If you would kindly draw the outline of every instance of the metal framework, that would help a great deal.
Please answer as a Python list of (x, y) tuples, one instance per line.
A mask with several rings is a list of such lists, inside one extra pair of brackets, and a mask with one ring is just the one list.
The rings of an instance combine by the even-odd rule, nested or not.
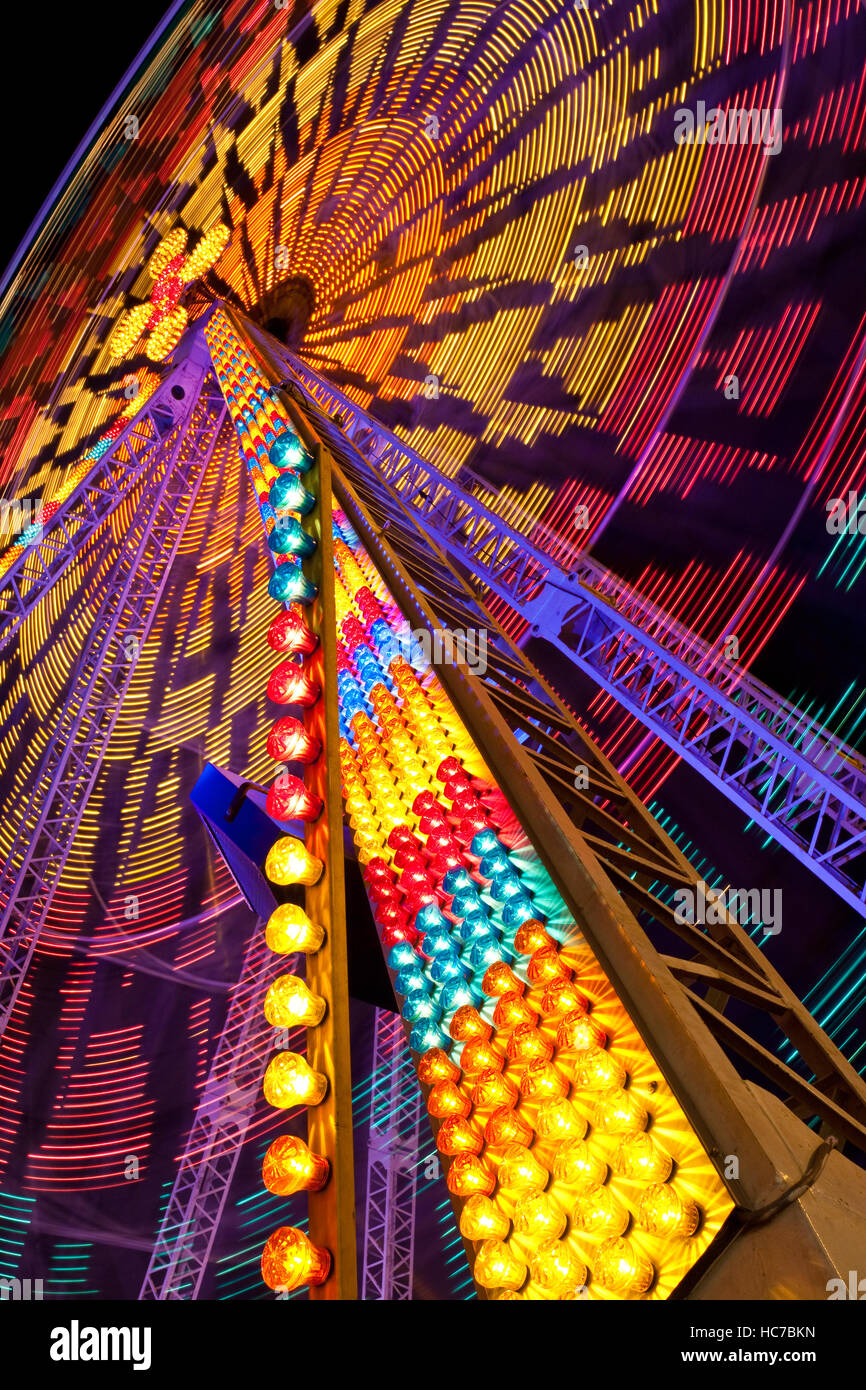
[(6, 647), (28, 615), (62, 575), (82, 548), (147, 472), (181, 422), (189, 417), (191, 406), (200, 392), (207, 363), (185, 358), (172, 371), (82, 481), (44, 525), (41, 539), (28, 547), (22, 547), (19, 556), (0, 578), (0, 650)]
[[(458, 665), (440, 665), (438, 673), (481, 751), (525, 825), (532, 824), (537, 848), (564, 898), (571, 903), (594, 950), (614, 981), (709, 1151), (739, 1154), (741, 1176), (732, 1186), (743, 1208), (754, 1209), (770, 1198), (779, 1180), (772, 1141), (756, 1119), (754, 1097), (729, 1060), (734, 1055), (747, 1062), (747, 1074), (759, 1074), (797, 1115), (866, 1151), (866, 1086), (738, 922), (722, 907), (719, 922), (703, 927), (681, 919), (671, 903), (678, 887), (698, 893), (700, 880), (689, 863), (470, 587), (433, 538), (421, 532), (405, 499), (380, 480), (374, 484), (359, 452), (332, 427), (326, 441), (334, 456), (334, 492), (410, 622), (432, 628), (486, 629), (488, 636), (487, 668), (483, 682)], [(798, 1071), (770, 1050), (773, 1036), (792, 1042)], [(327, 422), (310, 410), (311, 426), (325, 437)]]
[(134, 671), (135, 660), (150, 630), (157, 606), (225, 418), (225, 406), (214, 380), (198, 371), (198, 391), (186, 394), (184, 412), (154, 451), (138, 502), (135, 516), (123, 540), (85, 648), (75, 670), (60, 717), (47, 746), (35, 780), (36, 796), (23, 815), (0, 879), (0, 1038), (4, 1033), (45, 922)]
[[(392, 435), (311, 368), (283, 349), (281, 355), (324, 437), (335, 449), (350, 441), (355, 465), (368, 488), (385, 498), (392, 490), (409, 510), (423, 517), (425, 533), (529, 624), (529, 634), (543, 636), (795, 856), (860, 914), (866, 916), (866, 770), (859, 755), (801, 710), (758, 681), (583, 552), (568, 555), (568, 571), (467, 491)], [(464, 466), (460, 476), (481, 493), (490, 489)], [(562, 537), (547, 536), (551, 549), (563, 553)], [(533, 531), (544, 536), (544, 528), (533, 522)]]
[(272, 1043), (272, 1031), (265, 1022), (262, 1007), (265, 990), (281, 964), (265, 946), (263, 922), (257, 921), (245, 954), (242, 970), (184, 1149), (138, 1299), (143, 1300), (193, 1300), (198, 1297), (246, 1133), (261, 1092), (261, 1086)]
[(413, 1286), (415, 1218), (420, 1117), (420, 1092), (399, 1016), (377, 1008), (368, 1138), (364, 1257), (361, 1299), (377, 1301), (411, 1300)]

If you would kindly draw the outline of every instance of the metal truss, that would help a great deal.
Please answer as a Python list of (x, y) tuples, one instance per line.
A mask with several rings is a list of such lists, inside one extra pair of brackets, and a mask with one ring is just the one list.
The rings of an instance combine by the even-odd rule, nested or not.
[[(191, 405), (201, 390), (208, 366), (187, 357), (175, 367), (88, 474), (44, 525), (41, 539), (21, 549), (18, 558), (0, 578), (0, 650), (7, 646), (21, 624), (67, 569), (81, 549), (147, 472), (181, 422), (189, 417)], [(215, 403), (220, 393), (211, 391)]]
[(377, 1301), (412, 1300), (415, 1216), (420, 1115), (420, 1093), (400, 1016), (377, 1008), (375, 1022), (375, 1043), (371, 1095), (371, 1111), (368, 1141), (366, 1208), (363, 1274), (361, 1299)]
[[(747, 673), (587, 555), (574, 551), (567, 571), (473, 495), (397, 439), (306, 364), (283, 350), (281, 354), (326, 440), (337, 447), (348, 440), (369, 487), (385, 496), (392, 490), (406, 507), (423, 518), (423, 528), (489, 591), (506, 601), (529, 625), (529, 635), (544, 637), (708, 780), (860, 914), (866, 916), (866, 769), (860, 756), (804, 712)], [(461, 467), (469, 486), (489, 493), (489, 485)], [(550, 546), (562, 552), (562, 537), (549, 535)], [(544, 535), (544, 528), (533, 522), (532, 532)]]
[(65, 866), (133, 674), (135, 662), (151, 628), (156, 609), (225, 418), (225, 406), (215, 382), (198, 396), (188, 393), (183, 414), (153, 452), (132, 522), (121, 544), (117, 560), (106, 583), (86, 647), (73, 674), (70, 688), (34, 781), (35, 795), (22, 816), (9, 854), (0, 872), (0, 1038), (4, 1033)]
[(283, 963), (265, 945), (263, 922), (258, 921), (246, 950), (243, 967), (187, 1140), (138, 1299), (143, 1300), (195, 1300), (198, 1296), (228, 1196), (247, 1129), (260, 1096), (263, 1077), (272, 1046), (272, 1031), (264, 1021), (262, 1007), (265, 990)]
[[(748, 1117), (755, 1104), (730, 1061), (735, 1056), (747, 1064), (746, 1076), (760, 1075), (795, 1114), (866, 1151), (866, 1085), (723, 903), (713, 915), (720, 920), (702, 926), (675, 908), (677, 889), (688, 889), (698, 902), (702, 884), (694, 869), (542, 676), (534, 669), (401, 495), (371, 475), (358, 450), (316, 413), (308, 410), (308, 424), (334, 456), (334, 492), (410, 623), (435, 628), (486, 630), (488, 637), (487, 667), (482, 680), (458, 665), (440, 664), (438, 675), (506, 795), (532, 828), (536, 846), (599, 958), (618, 985), (700, 1134), (721, 1152), (750, 1153), (751, 1172), (741, 1180), (744, 1203), (767, 1199), (767, 1146)], [(785, 1063), (771, 1048), (775, 1037), (792, 1045), (793, 1066)]]

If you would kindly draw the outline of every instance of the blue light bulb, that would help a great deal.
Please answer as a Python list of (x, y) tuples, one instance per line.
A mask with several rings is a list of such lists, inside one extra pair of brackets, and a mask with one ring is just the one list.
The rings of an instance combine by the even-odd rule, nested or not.
[(292, 431), (286, 430), (276, 438), (269, 451), (269, 460), (273, 465), (281, 470), (289, 468), (299, 472), (308, 471), (312, 464), (312, 459), (308, 456), (299, 439)]
[(422, 1022), (415, 1025), (410, 1034), (410, 1046), (416, 1053), (422, 1053), (437, 1047), (450, 1049), (452, 1045), (451, 1039), (447, 1035), (438, 1025), (432, 1022)]
[(491, 883), (489, 891), (491, 896), (498, 901), (508, 902), (512, 899), (525, 896), (525, 891), (519, 877), (510, 867), (507, 871), (498, 873)]
[(446, 925), (432, 927), (424, 934), (421, 946), (424, 955), (433, 958), (445, 955), (451, 956), (455, 953), (455, 948), (451, 933)]
[(528, 896), (511, 898), (502, 909), (502, 921), (507, 928), (514, 929), (519, 928), (525, 921), (535, 918), (535, 914), (531, 900)]
[(448, 923), (437, 904), (429, 903), (421, 907), (416, 915), (414, 924), (419, 931), (423, 933), (428, 932), (435, 927), (442, 927), (448, 929)]
[(421, 969), (417, 966), (406, 967), (400, 970), (394, 979), (394, 987), (397, 993), (406, 998), (418, 994), (429, 994), (429, 985)]
[(316, 541), (304, 531), (297, 519), (291, 516), (281, 516), (277, 521), (268, 538), (269, 549), (279, 554), (289, 554), (305, 558), (311, 556), (316, 548)]
[(276, 512), (285, 511), (295, 512), (304, 515), (310, 512), (316, 503), (315, 495), (305, 488), (295, 472), (286, 472), (273, 482), (269, 491), (268, 500)]
[(446, 1017), (454, 1013), (458, 1009), (466, 1005), (477, 1005), (481, 1000), (481, 992), (475, 989), (464, 979), (450, 981), (444, 989), (441, 997), (442, 1005), (442, 1011)]
[(470, 853), (475, 857), (481, 859), (486, 855), (501, 848), (500, 842), (496, 832), (489, 828), (477, 832), (472, 839), (470, 846)]
[(387, 964), (392, 971), (397, 972), (405, 967), (412, 966), (417, 960), (416, 950), (409, 942), (398, 942), (392, 948), (387, 958)]
[(305, 577), (300, 567), (292, 564), (279, 565), (268, 582), (268, 592), (271, 597), (280, 602), (300, 602), (306, 604), (311, 603), (318, 593), (317, 588)]
[(448, 894), (456, 894), (466, 890), (473, 890), (475, 886), (472, 879), (464, 867), (458, 866), (448, 870), (443, 879), (442, 888)]
[(504, 873), (510, 873), (514, 872), (513, 866), (506, 853), (500, 846), (493, 851), (487, 854), (482, 858), (479, 867), (479, 873), (486, 879), (491, 880)]
[(438, 983), (445, 984), (454, 979), (465, 977), (465, 971), (456, 952), (452, 951), (451, 953), (438, 955), (430, 967), (431, 978)]
[(442, 1008), (429, 996), (416, 994), (407, 998), (402, 1010), (402, 1016), (408, 1022), (415, 1024), (426, 1022), (438, 1023), (442, 1016)]

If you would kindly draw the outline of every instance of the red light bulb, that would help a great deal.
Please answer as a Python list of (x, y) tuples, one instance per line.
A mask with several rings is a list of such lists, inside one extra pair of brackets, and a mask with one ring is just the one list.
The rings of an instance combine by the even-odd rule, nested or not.
[(267, 793), (266, 811), (273, 819), (284, 822), (298, 820), (309, 822), (315, 821), (321, 813), (323, 806), (323, 800), (310, 791), (299, 778), (287, 773), (281, 773)]
[(267, 635), (268, 644), (276, 651), (308, 654), (314, 651), (318, 643), (318, 638), (310, 631), (300, 611), (294, 607), (278, 614), (271, 623)]
[(309, 765), (317, 759), (321, 752), (321, 741), (307, 732), (302, 724), (296, 717), (284, 716), (277, 720), (268, 736), (267, 749), (269, 756), (278, 762), (298, 762)]
[(321, 691), (320, 684), (310, 677), (304, 667), (288, 660), (279, 664), (272, 672), (268, 682), (267, 697), (278, 704), (294, 704), (307, 708), (312, 707), (320, 697)]

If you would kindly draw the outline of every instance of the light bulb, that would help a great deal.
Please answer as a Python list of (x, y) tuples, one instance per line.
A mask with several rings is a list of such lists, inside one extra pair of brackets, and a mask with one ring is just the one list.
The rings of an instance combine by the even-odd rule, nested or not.
[(555, 1142), (583, 1138), (588, 1128), (586, 1121), (569, 1100), (562, 1098), (552, 1098), (542, 1101), (538, 1110), (536, 1122), (536, 1129), (540, 1137)]
[(700, 1219), (699, 1209), (693, 1201), (681, 1199), (673, 1187), (665, 1183), (660, 1183), (649, 1186), (640, 1198), (637, 1213), (637, 1222), (642, 1228), (655, 1235), (688, 1237), (694, 1234)]
[(541, 1000), (541, 1010), (544, 1015), (574, 1012), (587, 1012), (588, 1002), (586, 998), (571, 981), (557, 978), (547, 985)]
[(520, 1145), (512, 1144), (507, 1147), (498, 1170), (498, 1179), (501, 1186), (509, 1190), (522, 1191), (534, 1189), (540, 1190), (546, 1187), (550, 1175), (548, 1171), (534, 1156), (530, 1151)]
[(267, 1019), (274, 1027), (315, 1026), (321, 1022), (326, 1009), (326, 1001), (310, 991), (304, 981), (295, 975), (287, 974), (279, 977), (270, 985), (265, 997), (264, 1012)]
[(541, 1287), (557, 1293), (586, 1286), (587, 1268), (565, 1241), (555, 1238), (545, 1238), (529, 1257), (529, 1266), (532, 1279)]
[(461, 1212), (459, 1226), (461, 1234), (468, 1240), (477, 1241), (493, 1238), (506, 1238), (510, 1229), (510, 1219), (488, 1197), (479, 1192), (468, 1198)]
[(530, 981), (535, 984), (546, 986), (557, 980), (570, 981), (573, 971), (561, 960), (557, 946), (543, 946), (532, 953), (527, 966), (527, 974)]
[(458, 1009), (451, 1021), (449, 1031), (452, 1038), (456, 1041), (467, 1042), (473, 1040), (487, 1041), (492, 1035), (493, 1027), (485, 1021), (474, 1006), (465, 1006)]
[(562, 1236), (566, 1228), (567, 1222), (566, 1214), (550, 1196), (543, 1192), (531, 1191), (524, 1194), (518, 1199), (514, 1211), (514, 1227), (517, 1234), (541, 1238), (556, 1239)]
[(276, 721), (268, 736), (267, 743), (267, 754), (277, 762), (298, 762), (308, 765), (316, 761), (321, 752), (321, 741), (307, 732), (300, 720), (292, 716), (283, 716)]
[(453, 1081), (443, 1081), (435, 1082), (427, 1099), (427, 1110), (430, 1115), (439, 1118), (446, 1118), (452, 1116), (467, 1117), (471, 1111), (472, 1107), (470, 1098), (457, 1088)]
[(536, 951), (545, 947), (551, 947), (555, 944), (552, 937), (548, 933), (541, 922), (536, 919), (531, 918), (524, 921), (517, 931), (515, 938), (515, 949), (521, 954), (531, 955)]
[(266, 809), (269, 816), (278, 821), (285, 822), (300, 820), (310, 823), (316, 820), (321, 813), (323, 806), (323, 800), (307, 788), (300, 778), (283, 771), (269, 789), (266, 800)]
[(305, 488), (296, 474), (291, 471), (286, 471), (274, 482), (269, 491), (268, 500), (275, 512), (293, 512), (303, 515), (307, 514), (315, 507), (316, 499), (314, 494)]
[(315, 552), (317, 543), (314, 538), (307, 534), (294, 516), (279, 516), (268, 538), (268, 546), (273, 552), (283, 555), (290, 555), (300, 558), (308, 558)]
[(269, 1237), (264, 1248), (261, 1265), (263, 1281), (273, 1290), (293, 1290), (306, 1285), (321, 1285), (329, 1275), (331, 1264), (331, 1257), (328, 1251), (314, 1246), (304, 1232), (292, 1227), (281, 1227)]
[(311, 708), (318, 700), (321, 694), (321, 685), (309, 675), (305, 666), (288, 659), (277, 666), (270, 675), (267, 687), (267, 697), (275, 703), (297, 705), (303, 708)]
[(503, 1071), (506, 1060), (503, 1052), (490, 1043), (479, 1040), (474, 1040), (467, 1043), (460, 1055), (460, 1067), (468, 1075), (474, 1076), (486, 1070)]
[(300, 840), (292, 836), (284, 836), (277, 840), (268, 853), (265, 863), (265, 874), (270, 881), (282, 886), (288, 886), (297, 884), (314, 885), (320, 880), (324, 871), (324, 863), (308, 852)]
[(523, 1023), (514, 1028), (507, 1041), (507, 1054), (510, 1059), (520, 1064), (528, 1064), (535, 1061), (548, 1062), (555, 1052), (553, 1042), (530, 1023)]
[(491, 1239), (483, 1242), (476, 1257), (473, 1273), (475, 1280), (483, 1287), (489, 1289), (504, 1289), (516, 1291), (522, 1286), (526, 1279), (527, 1271), (526, 1265), (519, 1261), (505, 1243), (501, 1240)]
[(521, 982), (507, 963), (500, 961), (492, 964), (486, 969), (482, 982), (482, 989), (485, 994), (491, 997), (498, 997), (507, 993), (522, 994), (526, 986)]
[(325, 936), (324, 929), (313, 923), (301, 907), (293, 904), (284, 904), (277, 907), (271, 915), (266, 926), (266, 943), (269, 949), (278, 954), (287, 954), (297, 952), (311, 954), (318, 950), (323, 943)]
[(486, 1162), (475, 1154), (463, 1153), (454, 1157), (448, 1169), (446, 1184), (451, 1193), (459, 1197), (469, 1197), (476, 1193), (482, 1193), (488, 1196), (494, 1191), (496, 1184), (496, 1177)]
[(267, 637), (268, 644), (276, 651), (282, 652), (308, 654), (312, 653), (318, 644), (318, 638), (308, 627), (301, 611), (295, 607), (278, 613), (269, 626)]
[(436, 1137), (437, 1150), (447, 1156), (454, 1156), (461, 1153), (479, 1154), (483, 1147), (483, 1138), (476, 1126), (460, 1116), (452, 1116), (442, 1121)]
[(574, 1204), (572, 1215), (575, 1228), (588, 1233), (604, 1232), (608, 1236), (617, 1236), (623, 1234), (629, 1224), (630, 1218), (629, 1212), (609, 1189), (596, 1181), (581, 1186)]
[(559, 1146), (553, 1160), (554, 1176), (559, 1180), (570, 1183), (604, 1182), (607, 1176), (607, 1164), (591, 1150), (589, 1145), (585, 1140), (573, 1139)]
[(522, 1097), (536, 1101), (563, 1098), (568, 1094), (569, 1083), (563, 1074), (553, 1063), (538, 1059), (528, 1064), (521, 1078), (520, 1089)]
[(440, 1048), (431, 1048), (420, 1057), (417, 1068), (417, 1074), (422, 1083), (430, 1085), (440, 1081), (456, 1081), (460, 1076), (460, 1069), (455, 1063), (451, 1061), (446, 1052)]
[(645, 1293), (651, 1287), (655, 1274), (652, 1263), (627, 1240), (620, 1237), (612, 1237), (602, 1242), (595, 1253), (593, 1275), (600, 1285), (611, 1292), (638, 1295)]
[(626, 1177), (654, 1183), (664, 1183), (672, 1172), (672, 1158), (658, 1147), (648, 1133), (637, 1133), (625, 1137), (620, 1143), (612, 1158), (612, 1165), (616, 1171)]
[(481, 1072), (474, 1079), (472, 1090), (472, 1102), (477, 1108), (493, 1110), (502, 1107), (514, 1107), (519, 1097), (518, 1087), (508, 1078), (495, 1070), (490, 1069)]
[(517, 1027), (522, 1024), (534, 1025), (537, 1021), (538, 1015), (531, 1005), (515, 991), (509, 991), (499, 997), (494, 1012), (494, 1022), (497, 1027), (505, 1030)]
[(283, 1135), (275, 1139), (268, 1149), (264, 1159), (262, 1171), (263, 1182), (268, 1191), (280, 1196), (288, 1196), (304, 1190), (311, 1191), (320, 1191), (328, 1181), (330, 1166), (328, 1159), (311, 1151), (303, 1140), (293, 1135)]
[(314, 600), (318, 593), (318, 588), (306, 578), (299, 563), (286, 562), (279, 565), (270, 577), (267, 588), (269, 596), (279, 602), (297, 602), (308, 604)]
[(582, 1010), (575, 1010), (566, 1014), (559, 1026), (556, 1039), (559, 1048), (575, 1052), (586, 1052), (594, 1048), (603, 1048), (608, 1040), (604, 1030), (597, 1024)]
[(619, 1088), (614, 1088), (597, 1097), (591, 1109), (592, 1124), (601, 1132), (612, 1134), (626, 1134), (635, 1133), (645, 1129), (648, 1121), (648, 1113), (645, 1107), (633, 1093)]
[(502, 1146), (516, 1143), (528, 1147), (534, 1138), (533, 1128), (525, 1118), (512, 1109), (503, 1107), (494, 1111), (485, 1125), (484, 1138), (488, 1145)]
[(290, 1052), (278, 1052), (268, 1065), (263, 1084), (265, 1099), (274, 1107), (284, 1109), (299, 1105), (313, 1106), (319, 1104), (327, 1092), (327, 1078), (310, 1067), (302, 1055)]
[(607, 1090), (614, 1087), (623, 1087), (627, 1078), (625, 1067), (603, 1050), (591, 1047), (587, 1052), (578, 1053), (574, 1071), (576, 1089), (597, 1090)]

